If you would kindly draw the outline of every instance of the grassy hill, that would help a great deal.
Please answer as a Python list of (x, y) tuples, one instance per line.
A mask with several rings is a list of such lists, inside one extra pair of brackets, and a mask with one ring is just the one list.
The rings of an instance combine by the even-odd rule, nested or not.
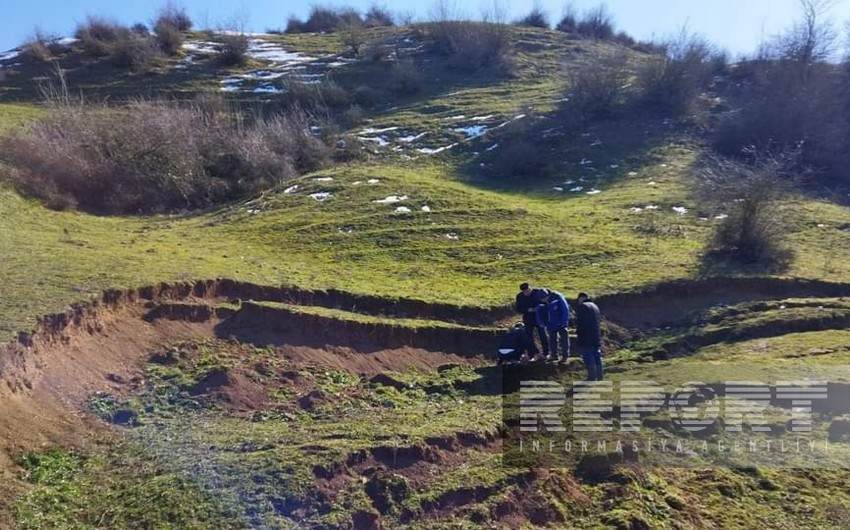
[[(0, 396), (10, 402), (51, 396), (86, 420), (83, 439), (45, 434), (8, 444), (13, 462), (3, 472), (23, 477), (0, 511), (21, 528), (370, 528), (567, 526), (581, 528), (845, 527), (849, 519), (843, 469), (626, 467), (596, 477), (576, 467), (550, 469), (502, 465), (502, 372), (490, 366), (490, 351), (471, 356), (383, 345), (369, 334), (384, 319), (413, 336), (424, 328), (465, 331), (448, 314), (423, 320), (399, 308), (442, 303), (476, 313), (509, 305), (521, 280), (559, 290), (572, 297), (580, 290), (615, 296), (675, 284), (699, 311), (653, 321), (653, 307), (616, 307), (624, 317), (606, 359), (613, 379), (676, 382), (685, 374), (713, 382), (808, 367), (836, 371), (847, 358), (846, 300), (807, 288), (800, 280), (827, 280), (842, 288), (850, 282), (850, 210), (813, 189), (797, 188), (781, 208), (791, 260), (778, 268), (717, 267), (704, 259), (703, 248), (727, 209), (702, 203), (693, 183), (693, 166), (707, 147), (705, 131), (688, 122), (637, 113), (568, 130), (560, 108), (572, 71), (601, 54), (625, 54), (632, 65), (647, 59), (643, 51), (532, 28), (508, 28), (514, 54), (512, 75), (492, 70), (460, 71), (432, 48), (420, 29), (403, 27), (366, 30), (367, 51), (353, 58), (341, 33), (254, 36), (246, 65), (225, 68), (217, 62), (216, 35), (189, 33), (182, 53), (143, 73), (128, 73), (71, 46), (58, 57), (70, 91), (93, 99), (164, 95), (185, 99), (223, 92), (234, 105), (266, 112), (280, 105), (293, 78), (335, 85), (345, 97), (319, 125), (366, 154), (358, 159), (297, 177), (262, 194), (204, 210), (152, 216), (98, 216), (75, 211), (53, 211), (0, 181), (0, 342), (36, 328), (39, 317), (91, 299), (114, 311), (85, 324), (71, 324), (28, 352), (48, 359), (8, 365), (29, 383)], [(102, 291), (225, 277), (258, 286), (284, 286), (305, 294), (300, 301), (261, 298), (262, 288), (229, 294), (193, 293), (183, 316), (155, 319), (156, 296), (128, 295), (127, 308), (110, 308)], [(49, 112), (34, 88), (51, 77), (54, 66), (13, 57), (1, 63), (0, 135), (16, 131)], [(520, 139), (541, 147), (547, 170), (535, 178), (499, 178), (497, 153)], [(771, 302), (726, 306), (721, 296), (687, 291), (706, 277), (753, 277), (739, 298)], [(394, 48), (420, 65), (417, 91), (402, 94), (390, 87), (394, 67), (381, 57)], [(281, 325), (280, 313), (317, 326), (350, 326), (351, 344), (328, 332)], [(850, 411), (830, 410), (818, 418), (817, 431), (825, 434)], [(582, 366), (575, 362), (557, 373), (565, 383), (583, 377)], [(358, 303), (315, 301), (321, 291), (341, 292)], [(771, 292), (755, 285), (766, 276), (795, 292)], [(352, 123), (340, 118), (356, 104), (363, 115)], [(502, 325), (495, 318), (476, 331)]]

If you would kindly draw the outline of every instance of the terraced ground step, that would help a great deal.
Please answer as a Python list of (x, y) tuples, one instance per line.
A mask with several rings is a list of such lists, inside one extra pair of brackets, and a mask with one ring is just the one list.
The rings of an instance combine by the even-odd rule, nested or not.
[(275, 344), (282, 343), (318, 346), (330, 344), (348, 346), (360, 351), (373, 351), (393, 348), (410, 347), (469, 356), (490, 356), (501, 328), (491, 327), (468, 326), (440, 320), (382, 317), (317, 306), (306, 306), (274, 302), (247, 301), (242, 303), (238, 311), (221, 323), (216, 330), (220, 335), (236, 337), (239, 341), (263, 344)]

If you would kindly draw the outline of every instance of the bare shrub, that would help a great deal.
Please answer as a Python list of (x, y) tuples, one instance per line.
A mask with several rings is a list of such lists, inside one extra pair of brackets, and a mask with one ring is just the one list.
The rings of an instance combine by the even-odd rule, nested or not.
[(135, 34), (142, 36), (146, 36), (149, 35), (149, 30), (147, 26), (143, 23), (137, 22), (130, 27), (130, 31)]
[(392, 89), (396, 94), (403, 95), (411, 95), (420, 91), (424, 84), (424, 78), (411, 59), (402, 59), (397, 61), (393, 64), (390, 85)]
[(548, 16), (538, 2), (535, 2), (531, 10), (528, 14), (516, 21), (515, 25), (534, 27), (546, 29), (550, 28), (550, 24)]
[(126, 40), (130, 35), (131, 31), (127, 28), (113, 21), (100, 17), (92, 16), (88, 16), (85, 22), (77, 27), (75, 34), (85, 52), (94, 57), (101, 57), (109, 55), (112, 51), (114, 44), (120, 40)]
[(823, 10), (827, 4), (818, 0), (802, 0), (803, 14), (801, 20), (786, 32), (767, 44), (756, 59), (742, 65), (737, 69), (746, 74), (747, 90), (738, 101), (740, 107), (726, 117), (717, 128), (715, 146), (721, 153), (737, 157), (745, 147), (754, 145), (761, 149), (782, 150), (800, 147), (801, 153), (798, 161), (801, 165), (819, 171), (824, 178), (846, 178), (846, 168), (850, 160), (850, 121), (847, 116), (848, 95), (845, 89), (845, 79), (840, 69), (826, 60), (834, 56), (836, 50), (832, 26)]
[(191, 19), (186, 12), (185, 8), (171, 2), (168, 2), (165, 6), (158, 11), (155, 25), (165, 24), (174, 28), (182, 32), (190, 30), (193, 24)]
[(367, 27), (386, 27), (395, 25), (394, 17), (391, 12), (382, 6), (372, 5), (363, 17), (363, 24)]
[(568, 71), (569, 83), (567, 97), (562, 106), (562, 110), (566, 118), (577, 122), (614, 117), (628, 102), (631, 73), (628, 68), (628, 57), (622, 53), (596, 52), (584, 63)]
[(365, 118), (365, 114), (360, 106), (355, 104), (350, 107), (339, 115), (339, 123), (344, 128), (349, 129), (361, 124)]
[(783, 259), (786, 253), (783, 245), (787, 227), (783, 220), (782, 198), (791, 190), (794, 178), (792, 171), (798, 151), (776, 154), (750, 149), (748, 153), (750, 160), (749, 164), (709, 154), (696, 165), (695, 174), (699, 195), (710, 205), (717, 209), (724, 209), (728, 215), (718, 226), (706, 250), (708, 257), (730, 259), (748, 264), (759, 263), (770, 263)]
[(343, 45), (347, 47), (353, 57), (359, 56), (363, 47), (367, 42), (367, 37), (364, 26), (359, 20), (346, 21), (342, 22), (339, 28)]
[(134, 72), (143, 72), (148, 71), (160, 63), (161, 56), (154, 40), (146, 36), (140, 36), (133, 34), (129, 34), (116, 41), (112, 46), (110, 54), (110, 59), (116, 66), (129, 69)]
[(154, 31), (156, 42), (160, 50), (167, 55), (172, 56), (178, 55), (181, 50), (184, 38), (180, 29), (161, 18), (156, 23), (154, 27)]
[(295, 16), (290, 16), (287, 22), (287, 25), (283, 33), (291, 34), (302, 33), (306, 32), (306, 26), (304, 21)]
[(299, 172), (313, 170), (327, 163), (330, 150), (309, 132), (309, 120), (306, 113), (296, 108), (277, 116), (248, 123), (239, 116), (216, 108), (162, 101), (134, 101), (123, 107), (77, 104), (53, 104), (47, 117), (0, 141), (0, 156), (10, 164), (12, 182), (23, 193), (40, 198), (53, 207), (74, 207), (96, 213), (151, 213), (203, 207), (256, 192), (284, 181)]
[(577, 10), (573, 3), (568, 3), (563, 10), (561, 18), (554, 28), (558, 31), (561, 31), (567, 33), (576, 33), (579, 18)]
[(712, 47), (702, 38), (689, 33), (683, 29), (677, 38), (662, 44), (665, 53), (654, 55), (642, 62), (637, 74), (637, 82), (642, 92), (643, 102), (654, 109), (673, 114), (684, 114), (692, 111), (702, 88), (708, 83), (712, 75), (712, 69), (710, 61), (713, 51)]
[(26, 40), (22, 47), (26, 57), (35, 62), (46, 62), (52, 60), (55, 56), (56, 52), (62, 52), (54, 44), (56, 38), (46, 34), (37, 27), (32, 36)]
[(575, 29), (576, 33), (585, 37), (600, 40), (612, 40), (615, 34), (613, 17), (608, 10), (606, 6), (602, 4), (585, 12), (577, 23)]
[(426, 36), (431, 39), (439, 52), (448, 57), (450, 67), (458, 70), (475, 71), (486, 68), (492, 68), (507, 73), (511, 73), (514, 67), (508, 29), (505, 25), (492, 23), (454, 20), (445, 20), (426, 24), (422, 28)]
[(246, 35), (239, 33), (230, 33), (219, 36), (220, 46), (220, 52), (218, 58), (221, 63), (226, 66), (234, 66), (244, 64), (247, 60), (247, 55), (249, 48), (249, 41)]

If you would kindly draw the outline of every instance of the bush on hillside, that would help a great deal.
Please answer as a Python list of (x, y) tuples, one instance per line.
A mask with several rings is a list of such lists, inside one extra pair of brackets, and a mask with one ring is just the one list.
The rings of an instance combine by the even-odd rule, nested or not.
[(603, 4), (587, 11), (576, 24), (575, 32), (582, 36), (593, 39), (602, 40), (611, 40), (615, 35), (613, 16), (611, 15), (606, 6)]
[(26, 40), (22, 47), (24, 55), (33, 62), (46, 62), (52, 60), (58, 54), (62, 52), (61, 47), (54, 44), (57, 38), (46, 34), (39, 29), (36, 29), (31, 37)]
[(172, 56), (178, 55), (181, 51), (184, 38), (180, 29), (170, 23), (161, 19), (156, 22), (154, 27), (154, 31), (156, 42), (160, 50), (167, 55)]
[(375, 5), (372, 5), (368, 11), (365, 14), (363, 18), (363, 25), (367, 27), (386, 27), (395, 25), (394, 17), (390, 11), (383, 7)]
[(247, 36), (243, 34), (232, 33), (224, 34), (219, 36), (220, 48), (220, 52), (218, 56), (219, 62), (225, 66), (235, 66), (244, 64), (247, 61), (249, 48), (249, 40)]
[(348, 7), (335, 9), (326, 6), (314, 5), (311, 9), (306, 21), (302, 21), (296, 17), (290, 16), (285, 33), (301, 33), (305, 32), (314, 33), (332, 33), (351, 25), (363, 25), (363, 21), (356, 10)]
[(101, 17), (89, 16), (84, 23), (79, 25), (75, 32), (75, 36), (79, 41), (82, 48), (87, 54), (93, 57), (102, 57), (110, 55), (115, 44), (119, 41), (133, 37), (132, 32), (126, 27), (115, 22)]
[(587, 121), (614, 117), (624, 107), (629, 103), (631, 74), (628, 68), (628, 57), (623, 53), (595, 52), (583, 63), (567, 71), (569, 80), (566, 100), (562, 105), (562, 112), (567, 120), (576, 123)]
[(555, 27), (556, 30), (567, 33), (575, 33), (577, 28), (579, 18), (578, 13), (574, 5), (570, 3), (565, 6), (561, 18)]
[(300, 173), (317, 169), (329, 161), (329, 149), (310, 133), (308, 115), (297, 108), (276, 116), (247, 123), (239, 117), (214, 106), (186, 105), (163, 101), (136, 101), (121, 107), (79, 104), (54, 104), (45, 118), (0, 141), (0, 156), (9, 163), (11, 180), (17, 189), (56, 208), (74, 207), (98, 214), (127, 214), (165, 212), (204, 207), (257, 192), (282, 182)]
[(710, 154), (706, 155), (695, 167), (697, 189), (705, 203), (724, 211), (728, 216), (718, 225), (706, 249), (707, 255), (713, 258), (731, 259), (746, 264), (774, 264), (785, 257), (784, 240), (788, 232), (783, 222), (781, 199), (787, 194), (793, 181), (793, 171), (799, 151), (786, 152), (776, 155), (768, 152), (749, 149), (750, 160), (748, 164)]
[(551, 26), (547, 15), (539, 4), (535, 4), (532, 9), (528, 14), (516, 21), (516, 25), (547, 29)]
[(160, 62), (161, 56), (160, 52), (153, 39), (148, 36), (139, 36), (135, 34), (131, 34), (117, 40), (112, 46), (110, 54), (110, 59), (112, 63), (119, 67), (127, 69), (134, 72), (145, 72), (156, 66)]
[(711, 61), (713, 48), (703, 39), (683, 31), (679, 37), (662, 45), (665, 53), (653, 55), (641, 63), (637, 73), (637, 82), (642, 94), (643, 103), (658, 111), (675, 115), (687, 114), (694, 110), (694, 106), (702, 89), (709, 83), (713, 75)]
[(155, 25), (164, 24), (176, 29), (182, 33), (191, 29), (193, 24), (191, 19), (186, 12), (185, 8), (176, 5), (169, 2), (166, 6), (159, 10)]
[(501, 24), (482, 22), (450, 20), (427, 23), (421, 27), (424, 33), (434, 44), (437, 50), (448, 58), (450, 67), (457, 70), (474, 71), (485, 69), (491, 69), (507, 73), (512, 73), (514, 66), (509, 34), (509, 28)]
[(726, 116), (716, 131), (715, 148), (730, 156), (740, 156), (743, 150), (751, 146), (775, 152), (800, 148), (799, 166), (817, 171), (820, 178), (832, 185), (838, 180), (849, 181), (846, 169), (850, 163), (850, 120), (846, 111), (850, 106), (850, 94), (846, 91), (847, 77), (846, 68), (829, 62), (837, 51), (830, 21), (818, 10), (819, 2), (804, 1), (803, 18), (788, 31), (767, 44), (756, 59), (738, 65), (736, 75), (746, 88), (737, 101), (739, 108)]
[(412, 59), (401, 59), (393, 63), (390, 85), (392, 90), (397, 94), (403, 96), (411, 95), (417, 93), (422, 90), (425, 81), (423, 76), (415, 64)]

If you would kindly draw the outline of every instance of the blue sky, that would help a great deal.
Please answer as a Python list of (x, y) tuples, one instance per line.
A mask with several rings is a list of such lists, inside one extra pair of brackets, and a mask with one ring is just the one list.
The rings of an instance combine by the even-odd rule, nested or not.
[[(791, 23), (798, 14), (798, 0), (606, 0), (606, 4), (615, 17), (618, 26), (640, 40), (670, 35), (687, 23), (689, 29), (701, 34), (735, 54), (752, 52), (762, 39), (776, 33)], [(114, 0), (30, 0), (26, 1), (0, 0), (5, 6), (0, 22), (0, 51), (12, 48), (21, 43), (37, 26), (48, 32), (61, 35), (71, 35), (76, 24), (90, 14), (106, 16), (127, 23), (149, 20), (165, 0), (118, 1)], [(178, 4), (185, 7), (198, 26), (215, 27), (234, 19), (244, 21), (247, 30), (258, 31), (285, 26), (289, 14), (304, 16), (316, 1), (258, 0), (245, 1), (211, 0), (184, 0)], [(415, 14), (426, 18), (434, 4), (428, 1), (401, 0), (377, 2), (393, 11)], [(493, 0), (448, 0), (452, 5), (459, 6), (470, 15), (477, 16), (485, 9), (493, 6)], [(832, 7), (830, 17), (840, 29), (850, 17), (850, 0), (839, 1)], [(534, 0), (497, 1), (514, 17), (528, 11)], [(558, 18), (566, 2), (562, 0), (541, 0), (540, 4), (554, 19)], [(328, 1), (331, 6), (348, 5), (363, 9), (374, 3), (370, 0)], [(577, 0), (572, 3), (581, 10), (600, 4), (596, 0)]]

